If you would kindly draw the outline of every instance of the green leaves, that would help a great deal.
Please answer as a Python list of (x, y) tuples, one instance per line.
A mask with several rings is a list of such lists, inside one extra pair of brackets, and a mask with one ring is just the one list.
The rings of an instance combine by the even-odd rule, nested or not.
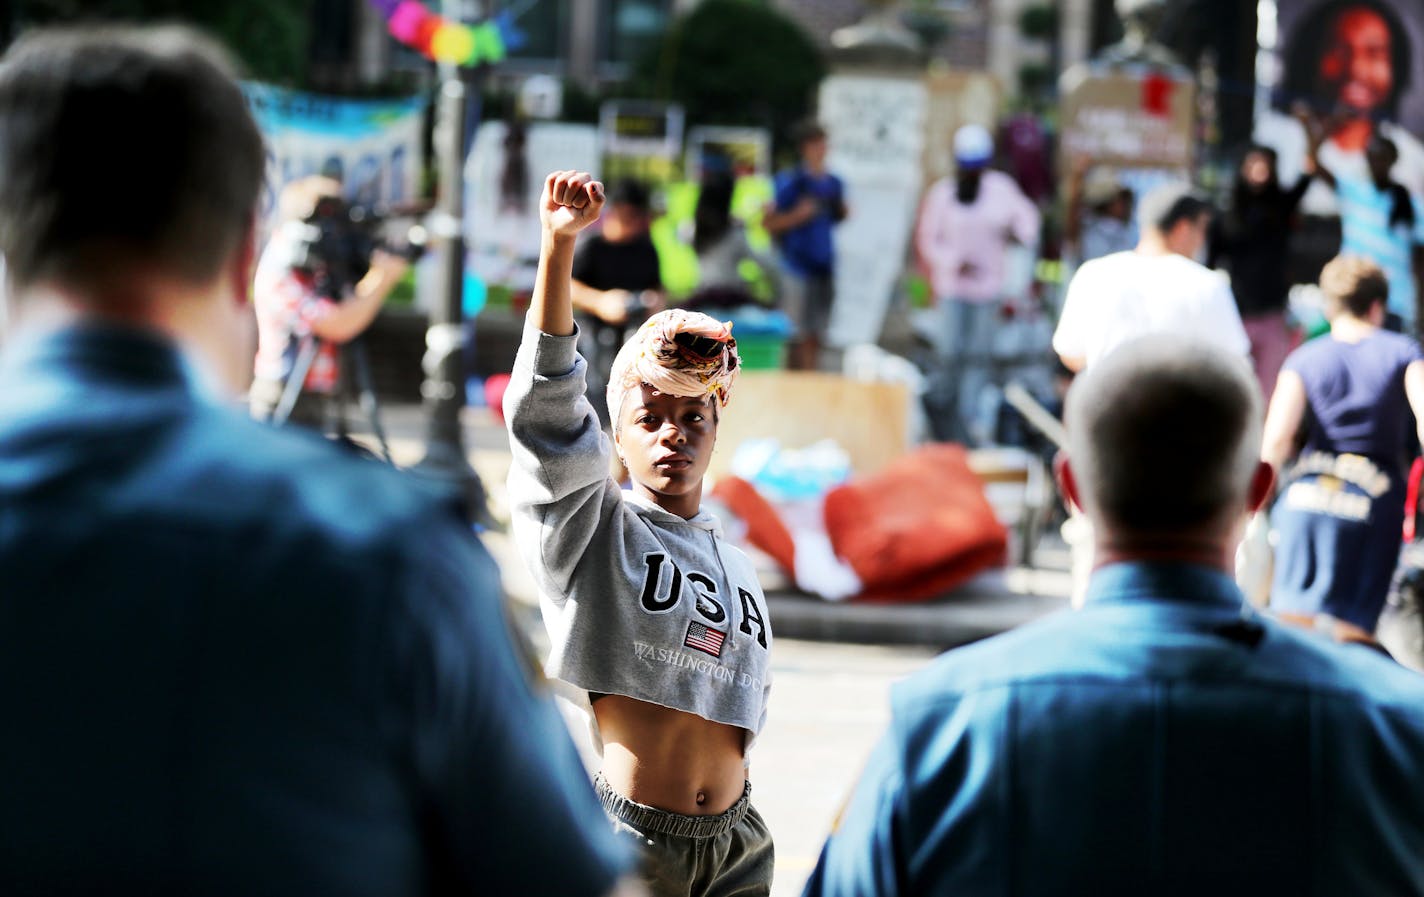
[(242, 63), (246, 77), (300, 87), (305, 77), (310, 40), (313, 0), (244, 0), (240, 3), (207, 0), (198, 3), (193, 0), (15, 0), (14, 11), (19, 30), (36, 25), (90, 21), (116, 21), (140, 23), (181, 22), (201, 28), (226, 45)]
[(782, 132), (807, 113), (826, 66), (819, 50), (796, 23), (767, 4), (744, 0), (707, 0), (679, 18), (637, 66), (635, 87), (646, 96), (679, 102), (685, 107), (690, 124), (763, 126)]

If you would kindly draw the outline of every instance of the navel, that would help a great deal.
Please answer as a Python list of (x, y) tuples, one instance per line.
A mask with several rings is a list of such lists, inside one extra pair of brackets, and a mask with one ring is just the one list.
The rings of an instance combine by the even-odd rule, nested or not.
[(696, 803), (700, 806), (706, 803), (707, 799), (707, 794), (703, 791), (699, 790), (696, 795)]

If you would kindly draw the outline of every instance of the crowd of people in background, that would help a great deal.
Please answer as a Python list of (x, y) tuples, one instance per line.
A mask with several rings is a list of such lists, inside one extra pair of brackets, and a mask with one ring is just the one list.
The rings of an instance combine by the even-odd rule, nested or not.
[[(338, 349), (368, 327), (407, 263), (376, 250), (349, 276), (307, 262), (340, 184), (318, 177), (289, 187), (277, 237), (260, 253), (252, 216), (266, 168), (262, 140), (222, 49), (173, 28), (42, 31), (19, 41), (0, 63), (0, 229), (13, 313), (0, 372), (0, 758), (0, 890), (9, 893), (768, 895), (775, 838), (751, 801), (751, 748), (767, 722), (774, 623), (756, 570), (703, 504), (704, 479), (743, 364), (731, 326), (692, 307), (668, 307), (645, 186), (559, 170), (542, 182), (539, 267), (504, 408), (511, 446), (512, 538), (538, 589), (552, 654), (539, 666), (505, 619), (496, 567), (451, 498), (294, 428), (268, 426), (224, 406), (252, 375), (251, 416), (313, 425), (337, 381)], [(1057, 318), (1043, 355), (1073, 374), (1056, 481), (1084, 524), (1081, 607), (948, 655), (893, 690), (891, 720), (806, 886), (810, 896), (967, 892), (1424, 894), (1424, 679), (1390, 657), (1375, 632), (1399, 563), (1409, 465), (1424, 438), (1424, 358), (1417, 329), (1424, 206), (1395, 175), (1401, 137), (1300, 111), (1306, 168), (1283, 185), (1271, 150), (1247, 148), (1223, 207), (1183, 182), (1135, 194), (1089, 159), (1071, 163), (1063, 241), (1075, 264), (1058, 301), (1010, 294), (1010, 252), (1046, 247), (1041, 190), (996, 169), (992, 133), (966, 124), (947, 148), (956, 170), (925, 191), (912, 236), (938, 318), (926, 402), (936, 439), (981, 444), (994, 439), (975, 407), (997, 375), (990, 347), (1012, 308)], [(835, 229), (857, 206), (831, 164), (827, 131), (806, 122), (763, 218), (777, 258), (756, 252), (730, 214), (732, 185), (723, 171), (704, 180), (691, 238), (705, 282), (693, 305), (746, 302), (745, 262), (765, 267), (794, 330), (792, 368), (821, 369), (836, 292)], [(1297, 208), (1318, 184), (1339, 199), (1343, 246), (1315, 279), (1326, 322), (1313, 339), (1293, 316), (1286, 257)], [(1244, 527), (1253, 514), (1270, 514), (1279, 535), (1269, 608), (1253, 610), (1232, 577)], [(551, 692), (584, 711), (599, 768), (587, 776)], [(106, 155), (76, 162), (95, 127), (110, 137)], [(147, 152), (153, 133), (173, 134), (164, 153)]]

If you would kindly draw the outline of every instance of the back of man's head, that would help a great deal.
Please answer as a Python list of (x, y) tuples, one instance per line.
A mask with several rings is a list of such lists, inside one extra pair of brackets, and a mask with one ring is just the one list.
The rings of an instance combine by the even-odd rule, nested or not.
[(1099, 524), (1123, 533), (1162, 535), (1193, 533), (1223, 522), (1246, 508), (1259, 455), (1261, 407), (1257, 384), (1242, 360), (1209, 345), (1170, 335), (1141, 337), (1116, 348), (1077, 379), (1066, 398), (1065, 421), (1069, 436), (1069, 457), (1083, 508)]
[(187, 29), (112, 27), (38, 31), (18, 41), (0, 62), (0, 245), (16, 287), (51, 281), (82, 290), (101, 289), (111, 279), (144, 269), (191, 283), (204, 283), (218, 275), (250, 227), (265, 169), (264, 145), (225, 54), (216, 44)]
[(1138, 229), (1140, 233), (1154, 232), (1165, 237), (1170, 234), (1177, 225), (1183, 222), (1194, 223), (1200, 219), (1202, 215), (1210, 212), (1212, 207), (1208, 200), (1184, 183), (1174, 183), (1158, 187), (1148, 192), (1139, 200), (1137, 212)]

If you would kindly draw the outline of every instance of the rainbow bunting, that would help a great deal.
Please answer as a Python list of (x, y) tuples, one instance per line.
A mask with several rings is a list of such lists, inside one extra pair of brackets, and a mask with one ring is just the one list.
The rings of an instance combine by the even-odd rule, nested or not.
[(389, 33), (402, 43), (438, 62), (466, 66), (500, 62), (510, 50), (522, 45), (523, 36), (515, 27), (512, 18), (507, 11), (477, 25), (467, 25), (447, 19), (432, 12), (420, 0), (372, 0), (373, 5), (385, 16)]

